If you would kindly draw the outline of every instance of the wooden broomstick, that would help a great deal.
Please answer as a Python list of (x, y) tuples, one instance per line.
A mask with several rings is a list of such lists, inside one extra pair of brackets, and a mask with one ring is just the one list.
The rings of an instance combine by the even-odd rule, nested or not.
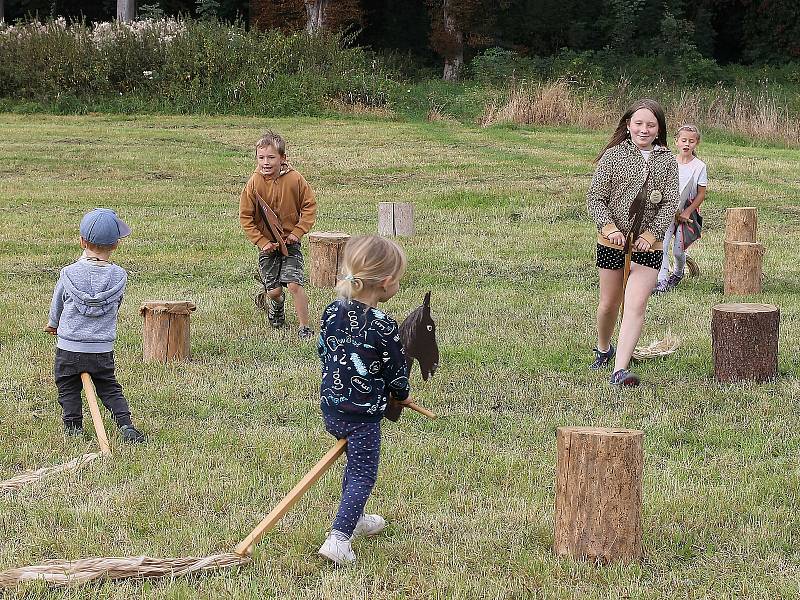
[(625, 259), (623, 272), (622, 301), (620, 307), (620, 322), (621, 324), (624, 314), (625, 294), (630, 273), (633, 249), (635, 240), (639, 235), (644, 216), (644, 211), (647, 200), (647, 185), (649, 178), (649, 169), (647, 169), (645, 180), (642, 186), (630, 208), (629, 215), (632, 221), (631, 227), (626, 237), (624, 249), (625, 255)]
[(81, 377), (97, 438), (100, 448), (100, 452), (87, 453), (65, 463), (49, 467), (44, 467), (26, 472), (4, 481), (0, 482), (0, 492), (15, 492), (28, 484), (36, 482), (54, 474), (66, 471), (77, 471), (101, 456), (110, 456), (111, 452), (103, 422), (100, 414), (95, 391), (90, 375), (82, 372)]

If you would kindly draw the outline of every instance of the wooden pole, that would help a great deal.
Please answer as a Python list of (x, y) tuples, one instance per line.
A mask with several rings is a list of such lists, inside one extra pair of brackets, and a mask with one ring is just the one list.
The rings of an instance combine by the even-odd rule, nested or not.
[(256, 527), (250, 534), (236, 546), (235, 553), (241, 556), (248, 556), (252, 554), (255, 545), (268, 530), (275, 526), (278, 522), (316, 481), (332, 466), (341, 454), (345, 451), (347, 443), (346, 439), (340, 439), (272, 510)]
[(84, 372), (81, 376), (82, 383), (86, 394), (87, 400), (93, 424), (102, 454), (107, 456), (111, 455), (111, 451), (106, 432), (99, 409), (98, 402), (93, 382), (90, 375)]
[(748, 242), (733, 242), (725, 241), (724, 246), (725, 251), (724, 266), (724, 295), (749, 295), (761, 293), (762, 287), (764, 246), (758, 243)]
[(413, 204), (409, 203), (381, 202), (378, 206), (378, 234), (382, 236), (391, 236), (410, 237), (414, 235), (414, 211)]
[(757, 209), (753, 207), (738, 207), (726, 209), (726, 223), (725, 242), (757, 242)]
[(778, 345), (780, 312), (777, 306), (769, 304), (747, 303), (726, 303), (715, 305), (712, 309), (711, 329), (712, 333), (712, 349), (715, 377), (718, 382), (729, 383), (740, 381), (752, 381), (761, 382), (773, 379), (777, 376), (778, 358)]
[(643, 432), (638, 430), (590, 427), (559, 427), (557, 431), (557, 457), (554, 535), (554, 552), (559, 555), (592, 560), (603, 563), (639, 561), (642, 555), (641, 509), (642, 498)]
[(341, 271), (341, 264), (345, 245), (350, 237), (347, 233), (336, 232), (317, 232), (309, 234), (311, 262), (310, 269), (310, 283), (315, 286), (332, 288), (336, 286), (337, 278)]

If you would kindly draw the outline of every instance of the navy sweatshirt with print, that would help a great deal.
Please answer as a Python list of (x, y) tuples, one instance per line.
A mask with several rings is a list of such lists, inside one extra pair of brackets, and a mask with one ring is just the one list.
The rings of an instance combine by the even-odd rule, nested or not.
[(405, 354), (400, 340), (398, 323), (385, 313), (355, 300), (348, 301), (338, 300), (330, 304), (322, 314), (318, 350), (322, 364), (321, 407), (323, 412), (347, 421), (356, 422), (378, 422), (383, 416), (390, 392), (399, 400), (406, 400), (410, 392)]

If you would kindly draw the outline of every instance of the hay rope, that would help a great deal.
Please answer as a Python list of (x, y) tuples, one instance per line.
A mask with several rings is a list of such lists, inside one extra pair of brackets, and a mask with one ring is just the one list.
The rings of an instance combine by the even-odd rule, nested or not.
[(13, 587), (23, 582), (41, 580), (53, 586), (65, 586), (81, 584), (99, 579), (177, 577), (197, 572), (228, 568), (250, 562), (250, 557), (232, 553), (221, 553), (205, 557), (155, 558), (146, 556), (90, 558), (73, 561), (56, 560), (46, 561), (42, 564), (12, 569), (0, 573), (0, 589)]
[(62, 464), (48, 467), (43, 467), (35, 470), (27, 471), (5, 481), (0, 481), (0, 492), (15, 492), (27, 485), (38, 481), (54, 474), (66, 471), (77, 471), (81, 469), (86, 465), (103, 455), (102, 451), (85, 454)]
[(686, 266), (690, 277), (697, 277), (700, 275), (700, 271), (699, 266), (693, 258), (687, 255), (686, 258)]
[(664, 339), (655, 341), (647, 346), (637, 346), (633, 353), (633, 359), (642, 360), (661, 357), (669, 355), (673, 353), (677, 350), (681, 343), (679, 338), (670, 333)]

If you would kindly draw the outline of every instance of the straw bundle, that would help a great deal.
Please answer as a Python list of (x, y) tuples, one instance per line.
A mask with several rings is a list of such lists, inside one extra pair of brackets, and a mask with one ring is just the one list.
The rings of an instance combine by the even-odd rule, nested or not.
[(50, 475), (65, 471), (75, 471), (79, 470), (89, 463), (103, 455), (102, 451), (94, 453), (88, 453), (59, 465), (48, 467), (43, 467), (35, 470), (27, 471), (5, 481), (0, 481), (0, 492), (15, 492), (26, 485), (40, 480)]
[(694, 259), (687, 255), (686, 260), (686, 266), (688, 273), (690, 277), (698, 277), (700, 274), (700, 270), (698, 265)]
[(672, 334), (668, 334), (664, 339), (655, 341), (647, 346), (637, 346), (633, 353), (633, 359), (642, 360), (666, 356), (675, 352), (680, 345), (680, 339)]
[(80, 584), (99, 579), (174, 577), (182, 576), (192, 573), (232, 567), (250, 562), (250, 557), (232, 553), (222, 553), (204, 557), (164, 558), (154, 558), (145, 556), (90, 558), (73, 561), (53, 560), (45, 562), (39, 565), (23, 567), (0, 572), (0, 589), (11, 587), (27, 581), (42, 580), (53, 586), (64, 586)]

